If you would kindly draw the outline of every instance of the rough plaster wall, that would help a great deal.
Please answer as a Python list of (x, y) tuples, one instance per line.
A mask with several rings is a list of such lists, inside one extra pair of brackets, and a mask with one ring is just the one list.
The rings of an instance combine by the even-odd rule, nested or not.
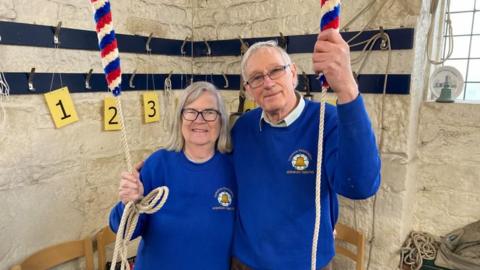
[(425, 231), (440, 236), (474, 221), (480, 219), (480, 212), (479, 208), (480, 202), (480, 188), (478, 184), (480, 177), (480, 144), (480, 104), (455, 104), (423, 103), (421, 110), (418, 148), (419, 166), (417, 177), (418, 185), (416, 192), (415, 223), (414, 230)]
[[(6, 104), (6, 123), (0, 127), (0, 196), (4, 202), (0, 210), (0, 269), (5, 269), (41, 248), (60, 242), (91, 236), (100, 228), (107, 225), (110, 208), (117, 200), (118, 177), (120, 172), (126, 168), (119, 132), (103, 132), (103, 99), (108, 93), (85, 94), (71, 94), (79, 117), (78, 122), (60, 129), (55, 129), (46, 106), (43, 95), (11, 96)], [(192, 2), (188, 1), (119, 0), (111, 3), (116, 33), (146, 35), (152, 33), (157, 37), (180, 39), (192, 34)], [(95, 51), (61, 50), (2, 45), (0, 40), (0, 70), (10, 72), (28, 72), (32, 66), (39, 72), (85, 73), (92, 67), (98, 74), (102, 72), (99, 53)], [(47, 25), (55, 25), (61, 20), (64, 27), (79, 29), (94, 30), (94, 24), (89, 1), (42, 0), (38, 1), (12, 0), (0, 0), (0, 20)], [(160, 123), (143, 124), (143, 120), (140, 91), (123, 93), (122, 100), (132, 157), (135, 163), (159, 147), (167, 134)], [(136, 55), (123, 53), (121, 57), (123, 72), (131, 72), (135, 69), (139, 72), (166, 73), (170, 72), (181, 73), (191, 70), (191, 59), (178, 57)], [(82, 269), (77, 263), (65, 265), (64, 269)], [(57, 76), (55, 86), (59, 86)]]
[(416, 153), (417, 149), (418, 126), (419, 112), (421, 105), (423, 101), (425, 85), (425, 71), (428, 66), (428, 62), (426, 58), (425, 48), (427, 47), (427, 38), (430, 25), (430, 5), (429, 1), (423, 1), (422, 5), (419, 10), (419, 14), (415, 31), (414, 54), (415, 56), (412, 70), (411, 85), (411, 99), (409, 115), (408, 138), (408, 150), (405, 162), (408, 166), (405, 194), (406, 195), (402, 210), (403, 214), (403, 221), (400, 233), (401, 238), (404, 239), (411, 229), (413, 225), (413, 209), (415, 201), (415, 191), (417, 187), (417, 181), (415, 181), (418, 165), (418, 161)]
[[(118, 173), (123, 167), (123, 154), (120, 149), (118, 132), (101, 132), (101, 100), (104, 94), (72, 94), (81, 121), (56, 131), (41, 96), (12, 96), (7, 105), (7, 124), (0, 132), (0, 194), (6, 203), (0, 212), (1, 243), (0, 250), (1, 267), (6, 267), (38, 249), (56, 242), (83, 237), (90, 235), (105, 224), (109, 209), (116, 200), (116, 193)], [(422, 80), (414, 75), (412, 79), (412, 96), (386, 96), (383, 123), (383, 183), (377, 199), (374, 246), (370, 269), (394, 269), (398, 261), (398, 250), (409, 227), (441, 234), (479, 218), (478, 205), (478, 155), (478, 105), (454, 104), (422, 104), (418, 133), (418, 109), (421, 104)], [(318, 1), (257, 0), (139, 1), (115, 1), (113, 8), (116, 30), (120, 33), (149, 35), (180, 39), (191, 34), (192, 13), (194, 17), (194, 40), (278, 35), (281, 30), (286, 35), (317, 33), (318, 29)], [(5, 46), (0, 44), (0, 70), (13, 72), (26, 71), (35, 66), (39, 72), (85, 72), (91, 67), (96, 72), (102, 72), (97, 52), (59, 50), (56, 54), (50, 49)], [(1, 0), (0, 5), (0, 20), (54, 25), (61, 19), (65, 28), (94, 29), (88, 1), (47, 1)], [(393, 52), (391, 73), (410, 73), (423, 71), (422, 48), (426, 5), (419, 0), (403, 1), (391, 0), (369, 28), (396, 28), (402, 26), (417, 28), (415, 50)], [(165, 135), (159, 124), (142, 125), (139, 92), (125, 94), (127, 125), (134, 160), (140, 159), (159, 146)], [(174, 57), (122, 54), (122, 66), (125, 71), (150, 72), (188, 72), (192, 65), (189, 59)], [(341, 200), (341, 221), (357, 227), (366, 233), (367, 238), (372, 237), (372, 199), (353, 203), (349, 200)], [(239, 57), (196, 58), (193, 64), (195, 73), (239, 73)], [(379, 138), (381, 134), (380, 127), (382, 100), (381, 95), (365, 95), (366, 105)], [(386, 63), (386, 52), (373, 52), (362, 73), (382, 73)], [(350, 20), (369, 0), (357, 1), (343, 1), (342, 24)], [(378, 3), (348, 28), (353, 31), (362, 29), (378, 8)], [(302, 71), (311, 72), (310, 54), (299, 54), (292, 57)], [(236, 107), (236, 93), (223, 91), (231, 110)], [(419, 162), (415, 161), (417, 134), (419, 134)], [(339, 261), (340, 269), (353, 269), (344, 262)], [(447, 220), (444, 213), (451, 215)], [(458, 185), (459, 178), (464, 185)], [(351, 53), (353, 58), (359, 53)]]
[[(427, 102), (417, 102), (423, 98), (414, 95), (412, 99), (420, 105), (416, 111), (418, 115), (418, 128), (414, 130), (417, 136), (411, 136), (410, 144), (418, 144), (416, 149), (418, 157), (413, 164), (417, 168), (410, 179), (412, 209), (407, 210), (413, 213), (411, 229), (428, 232), (434, 235), (440, 236), (480, 219), (479, 198), (480, 189), (478, 185), (480, 173), (479, 160), (480, 149), (478, 141), (480, 135), (479, 130), (479, 104), (468, 104), (464, 103), (446, 104)], [(418, 52), (419, 65), (413, 65), (419, 68), (416, 77), (420, 81), (422, 76), (427, 80), (435, 66), (422, 65), (422, 60), (425, 64), (425, 54)], [(423, 10), (419, 25), (429, 25), (430, 15), (427, 10)], [(416, 42), (425, 42), (427, 30), (425, 26), (418, 34), (425, 34), (416, 38)], [(428, 89), (428, 83), (424, 82), (424, 89)], [(428, 95), (424, 93), (415, 93), (424, 97)], [(415, 142), (414, 138), (418, 138)]]

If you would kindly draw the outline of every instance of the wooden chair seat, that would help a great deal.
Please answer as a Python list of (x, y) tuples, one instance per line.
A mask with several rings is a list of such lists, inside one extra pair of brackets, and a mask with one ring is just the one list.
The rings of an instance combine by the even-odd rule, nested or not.
[(66, 242), (45, 248), (33, 254), (20, 263), (12, 267), (11, 270), (46, 270), (70, 261), (85, 257), (85, 270), (94, 270), (92, 240), (89, 238), (82, 240), (78, 240)]

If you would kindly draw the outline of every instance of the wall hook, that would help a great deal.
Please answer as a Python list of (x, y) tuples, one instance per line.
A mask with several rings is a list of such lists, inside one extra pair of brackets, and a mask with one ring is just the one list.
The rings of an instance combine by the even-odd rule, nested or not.
[(154, 33), (150, 33), (150, 34), (147, 40), (146, 45), (146, 50), (149, 54), (150, 52), (151, 54), (152, 50), (150, 46), (150, 44), (153, 34)]
[(304, 98), (309, 100), (313, 100), (314, 99), (312, 93), (311, 95), (310, 82), (308, 75), (303, 71), (302, 72), (303, 85), (303, 89), (306, 93), (304, 94)]
[(129, 87), (133, 89), (135, 88), (135, 84), (134, 86), (133, 82), (136, 75), (136, 69), (135, 69), (130, 77), (129, 82)]
[(91, 86), (90, 81), (93, 70), (94, 69), (90, 69), (86, 76), (85, 83), (85, 88), (87, 89), (91, 89)]
[(380, 26), (379, 28), (381, 40), (380, 47), (381, 50), (387, 50), (388, 48), (388, 42), (387, 35), (384, 30), (383, 26)]
[(222, 71), (222, 75), (224, 79), (225, 83), (223, 87), (225, 88), (223, 89), (227, 89), (229, 86), (229, 82), (227, 77), (225, 73), (223, 72)]
[(187, 42), (190, 40), (190, 37), (188, 36), (187, 35), (181, 46), (181, 53), (182, 55), (186, 55), (185, 47)]
[(206, 39), (204, 39), (204, 43), (205, 43), (207, 49), (206, 54), (207, 56), (211, 56), (211, 48)]
[(37, 90), (34, 87), (33, 83), (33, 79), (35, 72), (35, 67), (33, 67), (30, 72), (28, 78), (28, 90), (32, 92), (34, 92)]
[(246, 42), (239, 36), (238, 38), (239, 38), (241, 44), (240, 48), (240, 52), (242, 56), (248, 49), (249, 47), (249, 44)]
[(61, 43), (59, 37), (62, 24), (62, 21), (59, 21), (55, 29), (54, 34), (54, 45), (58, 46)]
[(173, 71), (170, 71), (168, 75), (165, 79), (164, 84), (164, 89), (167, 90), (171, 90), (172, 88), (172, 83), (171, 79)]
[(287, 51), (288, 41), (287, 37), (284, 36), (282, 32), (280, 32), (280, 38), (278, 43), (280, 47), (284, 49), (286, 51)]

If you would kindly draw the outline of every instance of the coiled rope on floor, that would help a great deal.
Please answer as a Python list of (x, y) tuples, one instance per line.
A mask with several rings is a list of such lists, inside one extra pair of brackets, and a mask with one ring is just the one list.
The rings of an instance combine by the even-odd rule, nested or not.
[[(91, 4), (93, 8), (99, 45), (101, 52), (102, 64), (109, 89), (115, 97), (121, 126), (121, 138), (128, 171), (132, 172), (133, 169), (124, 118), (120, 96), (121, 92), (121, 71), (118, 47), (113, 27), (110, 3), (108, 0), (90, 0)], [(159, 187), (150, 192), (146, 197), (136, 202), (128, 202), (125, 207), (116, 236), (115, 248), (111, 266), (111, 270), (115, 269), (117, 258), (120, 253), (121, 266), (120, 269), (130, 269), (127, 259), (127, 246), (132, 236), (138, 221), (139, 214), (143, 213), (152, 214), (162, 208), (168, 197), (168, 187)]]
[(405, 266), (412, 270), (418, 270), (422, 267), (424, 259), (429, 260), (435, 259), (439, 246), (438, 242), (436, 241), (434, 236), (428, 233), (424, 232), (418, 232), (412, 231), (407, 239), (401, 249), (401, 258), (400, 262), (399, 269), (405, 269)]

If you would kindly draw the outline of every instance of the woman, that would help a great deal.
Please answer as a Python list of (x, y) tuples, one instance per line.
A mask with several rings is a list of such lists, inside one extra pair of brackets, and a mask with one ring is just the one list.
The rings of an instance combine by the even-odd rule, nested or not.
[(125, 204), (130, 201), (135, 201), (159, 186), (167, 186), (170, 190), (168, 199), (162, 209), (152, 215), (142, 214), (132, 238), (142, 236), (137, 255), (135, 270), (154, 269), (170, 270), (193, 269), (225, 270), (229, 269), (235, 205), (233, 201), (235, 194), (235, 186), (233, 169), (230, 158), (225, 154), (231, 150), (227, 123), (227, 115), (223, 101), (219, 93), (212, 84), (205, 82), (196, 82), (187, 87), (179, 103), (173, 126), (173, 132), (165, 149), (161, 149), (152, 154), (145, 162), (140, 173), (122, 173), (119, 191), (120, 202), (112, 209), (110, 216), (110, 226), (115, 233), (118, 228)]

